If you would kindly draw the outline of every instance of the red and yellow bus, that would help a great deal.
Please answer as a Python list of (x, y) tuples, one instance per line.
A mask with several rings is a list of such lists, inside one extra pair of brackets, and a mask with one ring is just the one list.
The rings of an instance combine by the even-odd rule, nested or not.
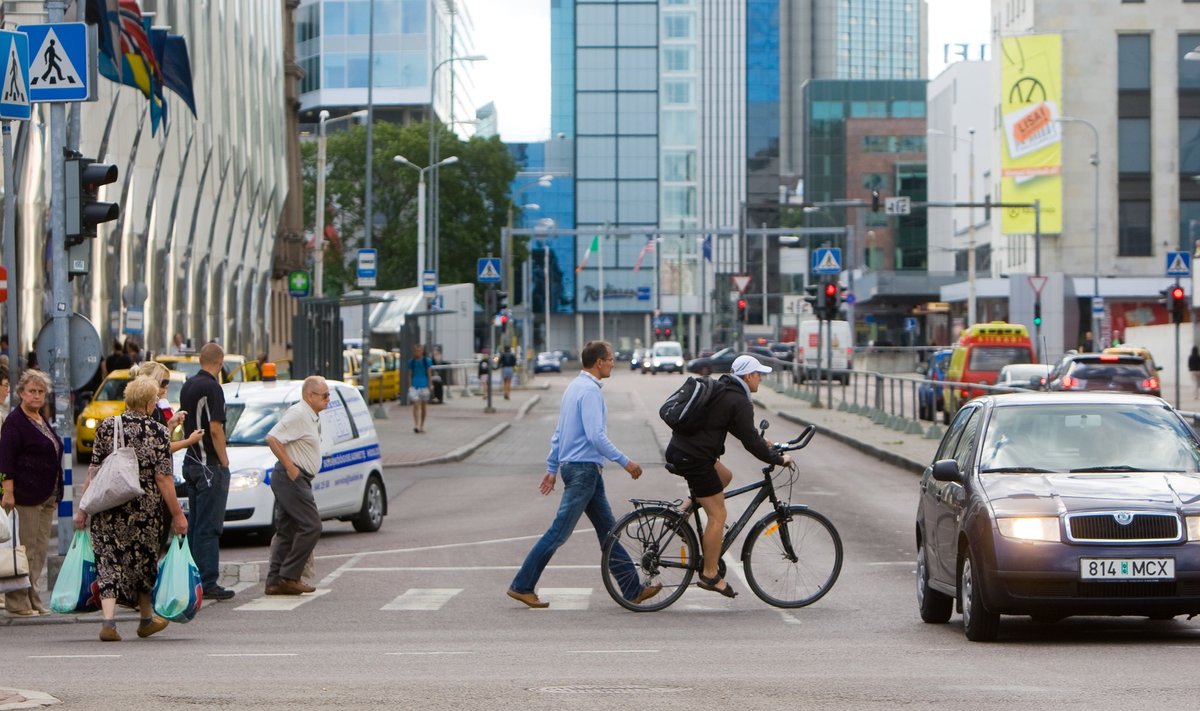
[[(1026, 327), (1022, 325), (995, 321), (990, 323), (973, 325), (962, 333), (953, 351), (946, 375), (946, 381), (995, 385), (999, 371), (1006, 365), (1036, 363), (1036, 355)], [(953, 417), (962, 404), (974, 397), (984, 394), (985, 390), (958, 386), (946, 388), (944, 403), (947, 418)]]

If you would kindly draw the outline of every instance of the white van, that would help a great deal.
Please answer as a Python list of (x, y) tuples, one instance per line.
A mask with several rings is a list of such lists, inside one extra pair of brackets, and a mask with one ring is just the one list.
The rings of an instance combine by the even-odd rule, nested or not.
[[(380, 447), (373, 421), (359, 390), (337, 381), (328, 381), (331, 393), (328, 407), (320, 413), (322, 465), (313, 482), (313, 493), (321, 518), (350, 521), (358, 532), (372, 532), (379, 529), (387, 512), (387, 497), (383, 482)], [(223, 386), (226, 400), (226, 435), (231, 478), (225, 517), (225, 529), (254, 529), (270, 533), (274, 522), (274, 497), (270, 487), (270, 477), (277, 460), (267, 445), (265, 437), (289, 406), (300, 400), (303, 380), (232, 383)], [(182, 476), (182, 462), (185, 449), (175, 454), (175, 477), (180, 500), (186, 511), (188, 502)]]
[(823, 337), (825, 332), (818, 320), (801, 321), (797, 345), (797, 361), (800, 365), (799, 376), (801, 381), (817, 377), (818, 365), (823, 379), (838, 379), (844, 384), (849, 384), (849, 375), (852, 365), (853, 344), (849, 322), (842, 320), (829, 321), (832, 340), (832, 365), (830, 369)]
[(683, 373), (684, 369), (683, 350), (680, 342), (674, 341), (659, 341), (652, 346), (649, 369), (652, 374), (664, 371)]

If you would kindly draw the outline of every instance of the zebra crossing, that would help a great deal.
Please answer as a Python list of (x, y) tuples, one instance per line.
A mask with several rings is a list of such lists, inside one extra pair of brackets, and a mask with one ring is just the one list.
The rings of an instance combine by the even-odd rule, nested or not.
[[(617, 606), (604, 588), (586, 587), (540, 587), (538, 593), (540, 598), (550, 603), (550, 607), (529, 612), (549, 612), (582, 611)], [(444, 610), (467, 597), (463, 595), (465, 588), (408, 588), (377, 609), (388, 612), (436, 612)], [(313, 593), (296, 596), (270, 596), (262, 595), (236, 605), (234, 609), (240, 612), (280, 612), (296, 610), (312, 604), (335, 592), (333, 588), (319, 588)], [(669, 609), (693, 611), (721, 611), (730, 609), (732, 602), (709, 592), (692, 587)], [(503, 594), (503, 589), (488, 586), (486, 594), (495, 598), (497, 605), (513, 606)], [(242, 592), (243, 596), (253, 594), (251, 588)], [(480, 587), (475, 592), (482, 593), (484, 588)], [(335, 594), (328, 601), (337, 599)]]

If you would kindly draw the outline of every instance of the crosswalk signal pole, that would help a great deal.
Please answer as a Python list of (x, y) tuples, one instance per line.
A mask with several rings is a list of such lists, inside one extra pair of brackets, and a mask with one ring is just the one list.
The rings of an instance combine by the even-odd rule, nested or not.
[(496, 325), (495, 327), (497, 295), (496, 289), (489, 287), (485, 293), (485, 314), (489, 336), (489, 349), (487, 357), (486, 379), (487, 402), (484, 413), (491, 414), (495, 412), (492, 400), (492, 364), (496, 346)]

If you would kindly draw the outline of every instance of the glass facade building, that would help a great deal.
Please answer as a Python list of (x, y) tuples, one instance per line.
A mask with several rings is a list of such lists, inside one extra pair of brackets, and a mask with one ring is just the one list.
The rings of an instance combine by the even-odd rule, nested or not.
[[(228, 0), (222, 3), (159, 3), (154, 23), (185, 37), (189, 49), (198, 117), (171, 90), (165, 93), (169, 122), (152, 135), (147, 101), (138, 90), (99, 78), (96, 102), (75, 104), (80, 111), (79, 134), (67, 138), (84, 155), (118, 166), (119, 180), (101, 191), (101, 200), (121, 203), (121, 218), (100, 226), (98, 237), (91, 241), (90, 272), (71, 281), (74, 309), (94, 323), (104, 345), (125, 332), (154, 352), (164, 352), (176, 330), (197, 343), (219, 338), (229, 352), (253, 354), (266, 349), (271, 325), (272, 263), (281, 210), (288, 193), (288, 137), (285, 101), (283, 2)], [(19, 213), (16, 228), (17, 262), (10, 270), (10, 292), (20, 298), (21, 339), (12, 346), (24, 352), (50, 314), (48, 258), (46, 238), (50, 204), (49, 104), (35, 104), (32, 120), (14, 123), (15, 172), (20, 190), (14, 197), (5, 185), (5, 202), (14, 199)], [(146, 294), (141, 327), (128, 316), (139, 292)]]

